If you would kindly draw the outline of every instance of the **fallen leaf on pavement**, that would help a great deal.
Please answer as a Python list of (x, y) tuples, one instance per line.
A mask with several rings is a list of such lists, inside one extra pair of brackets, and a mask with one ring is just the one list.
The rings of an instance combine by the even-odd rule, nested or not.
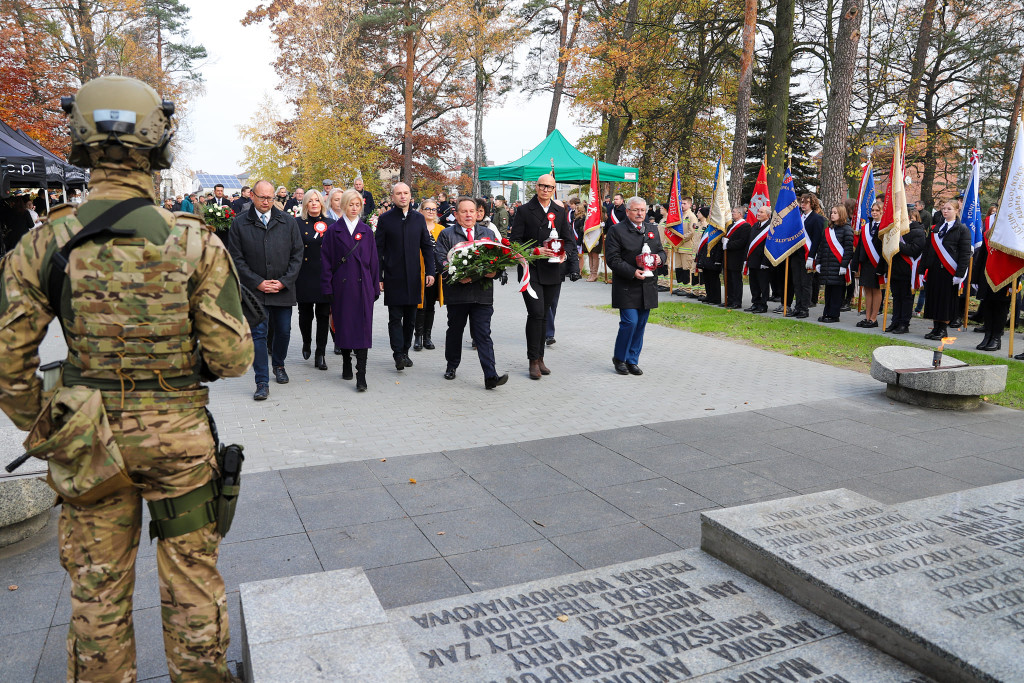
[(437, 532), (436, 536), (437, 535), (442, 536), (440, 535), (445, 535), (445, 532), (443, 531), (439, 531), (441, 532)]
[(9, 585), (8, 588), (9, 591), (14, 591), (18, 590), (19, 587), (16, 585)]
[(533, 522), (534, 523), (541, 527), (545, 527), (546, 525), (536, 520), (532, 520)]
[(567, 615), (560, 615), (556, 617), (557, 620), (564, 623), (564, 622), (568, 622), (569, 618)]
[(413, 478), (410, 478), (409, 480), (410, 484), (416, 484), (417, 482), (417, 480)]

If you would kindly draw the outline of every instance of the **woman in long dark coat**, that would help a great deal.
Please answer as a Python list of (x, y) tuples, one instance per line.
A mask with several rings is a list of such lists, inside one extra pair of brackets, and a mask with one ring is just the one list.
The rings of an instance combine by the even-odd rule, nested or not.
[(321, 254), (324, 235), (330, 223), (324, 214), (323, 198), (319, 191), (311, 190), (304, 195), (298, 223), (304, 247), (303, 258), (296, 283), (296, 293), (300, 334), (302, 338), (302, 355), (305, 360), (311, 356), (312, 324), (316, 319), (316, 337), (314, 365), (317, 369), (327, 370), (325, 358), (329, 325), (330, 307), (328, 298), (321, 290), (322, 259)]
[(929, 236), (923, 258), (926, 271), (926, 293), (923, 317), (933, 319), (933, 329), (925, 335), (926, 339), (938, 340), (947, 335), (947, 323), (957, 316), (959, 286), (965, 279), (972, 254), (970, 230), (959, 221), (958, 206), (952, 201), (947, 201), (941, 206), (942, 219), (933, 228)]
[(876, 200), (871, 209), (871, 218), (865, 226), (861, 236), (856, 256), (860, 274), (860, 285), (863, 291), (865, 306), (865, 319), (857, 323), (857, 327), (870, 328), (878, 327), (877, 317), (882, 303), (881, 279), (887, 272), (887, 265), (882, 256), (882, 242), (878, 234), (884, 203)]
[(344, 364), (342, 379), (352, 379), (352, 351), (356, 358), (356, 389), (364, 392), (367, 388), (365, 377), (367, 352), (372, 345), (372, 323), (374, 302), (380, 294), (378, 253), (371, 227), (359, 219), (363, 206), (363, 198), (359, 192), (350, 189), (343, 192), (341, 206), (345, 215), (326, 230), (321, 253), (322, 259), (321, 291), (330, 298), (336, 345), (341, 346)]
[(841, 308), (845, 298), (847, 278), (853, 257), (853, 233), (844, 204), (832, 206), (829, 223), (822, 238), (818, 243), (815, 271), (820, 274), (820, 281), (824, 286), (825, 296), (823, 315), (818, 318), (818, 322), (829, 323), (839, 322)]

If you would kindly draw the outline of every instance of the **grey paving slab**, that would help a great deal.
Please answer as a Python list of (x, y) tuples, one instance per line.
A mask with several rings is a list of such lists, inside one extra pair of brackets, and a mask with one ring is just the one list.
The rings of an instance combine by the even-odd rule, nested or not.
[(842, 412), (832, 405), (798, 404), (761, 409), (755, 412), (779, 423), (794, 426), (803, 426), (834, 419)]
[(893, 491), (905, 500), (909, 500), (962, 490), (972, 486), (967, 482), (920, 467), (914, 467), (864, 478), (870, 481), (879, 484)]
[(539, 532), (547, 537), (602, 528), (631, 522), (632, 518), (594, 493), (587, 491), (576, 491), (548, 497), (536, 498), (509, 502), (508, 506), (526, 521), (537, 526)]
[(975, 486), (989, 485), (1024, 478), (1024, 470), (1011, 467), (989, 461), (977, 456), (968, 456), (930, 465), (927, 469), (971, 484)]
[(689, 512), (650, 519), (645, 521), (645, 525), (682, 548), (698, 547), (700, 543), (700, 511)]
[(679, 545), (642, 523), (631, 523), (618, 526), (554, 537), (550, 539), (553, 544), (584, 569), (591, 569), (667, 553), (679, 549)]
[(531, 523), (525, 521), (505, 505), (495, 504), (481, 507), (469, 508), (414, 517), (413, 521), (423, 534), (442, 555), (446, 556), (538, 540), (542, 537)]
[(333, 492), (367, 488), (376, 485), (377, 481), (365, 463), (353, 462), (314, 466), (297, 469), (282, 470), (281, 475), (288, 491), (293, 497), (309, 496)]
[(289, 493), (280, 471), (264, 471), (252, 473), (243, 472), (243, 486), (244, 493), (243, 500), (252, 500), (257, 501), (288, 497)]
[(858, 443), (866, 441), (872, 442), (892, 437), (894, 433), (876, 425), (874, 417), (870, 417), (861, 422), (851, 419), (839, 419), (805, 425), (803, 429), (848, 443)]
[(318, 495), (292, 498), (306, 531), (311, 531), (339, 527), (347, 527), (360, 524), (404, 517), (406, 513), (390, 494), (380, 486), (352, 491), (327, 493)]
[(0, 639), (0, 680), (7, 681), (31, 681), (34, 675), (44, 649), (48, 628), (41, 628), (14, 633), (6, 634)]
[(480, 473), (523, 468), (541, 463), (536, 458), (515, 444), (497, 444), (478, 448), (444, 451), (450, 460), (456, 464), (468, 474), (475, 475)]
[(766, 461), (750, 462), (740, 465), (744, 470), (756, 474), (792, 490), (798, 490), (814, 486), (840, 481), (848, 476), (843, 472), (806, 457), (798, 456), (786, 456)]
[(307, 534), (290, 535), (231, 544), (226, 544), (221, 548), (218, 565), (224, 579), (227, 592), (237, 591), (239, 584), (258, 580), (310, 573), (323, 570)]
[(664, 476), (711, 468), (728, 464), (720, 458), (700, 450), (691, 445), (679, 443), (647, 449), (641, 453), (630, 454), (630, 459), (656, 474)]
[(807, 454), (804, 458), (821, 464), (848, 476), (858, 477), (903, 469), (907, 467), (908, 462), (890, 455), (880, 453), (876, 450), (855, 445), (844, 445), (835, 448)]
[(966, 424), (959, 427), (961, 430), (987, 437), (1018, 443), (1024, 442), (1024, 421), (1003, 422), (999, 420), (994, 419), (989, 421)]
[(1012, 448), (996, 451), (987, 452), (978, 456), (983, 459), (1001, 464), (1017, 469), (1024, 469), (1024, 448), (1018, 446)]
[(385, 485), (409, 483), (410, 478), (422, 482), (437, 479), (442, 479), (463, 474), (463, 470), (444, 454), (440, 453), (430, 453), (401, 457), (387, 458), (366, 461), (367, 466), (380, 483)]
[(61, 570), (56, 563), (57, 523), (60, 511), (55, 508), (51, 513), (46, 526), (36, 534), (13, 545), (0, 548), (0, 583), (3, 587), (17, 582), (24, 576), (46, 573)]
[(19, 680), (32, 680), (36, 683), (51, 683), (67, 679), (67, 666), (66, 643), (68, 631), (67, 625), (53, 626), (48, 629), (42, 652), (39, 659), (38, 666), (35, 670), (34, 677)]
[(587, 488), (592, 488), (605, 485), (639, 481), (656, 477), (655, 473), (639, 465), (625, 456), (610, 451), (595, 454), (591, 457), (555, 460), (550, 463), (551, 467), (560, 472), (570, 479)]
[(990, 451), (1002, 450), (1013, 445), (1019, 445), (1010, 440), (997, 439), (969, 432), (955, 427), (921, 432), (914, 436), (935, 446), (944, 451), (950, 451), (959, 456), (974, 455), (980, 454)]
[(498, 501), (487, 490), (467, 475), (463, 475), (414, 483), (408, 482), (390, 485), (385, 487), (409, 517), (480, 506)]
[(793, 492), (792, 490), (746, 470), (738, 466), (726, 466), (717, 468), (688, 473), (674, 479), (680, 484), (718, 505), (732, 505), (766, 496), (782, 495)]
[(636, 426), (584, 433), (584, 436), (618, 453), (625, 455), (631, 455), (637, 452), (642, 452), (649, 448), (673, 443), (673, 439), (652, 429), (642, 426)]
[(230, 532), (223, 542), (227, 544), (284, 535), (302, 533), (304, 528), (291, 498), (287, 497), (263, 498), (240, 495)]
[(410, 518), (401, 518), (352, 526), (309, 532), (309, 538), (320, 562), (325, 570), (359, 567), (367, 569), (439, 557), (439, 553)]
[(820, 434), (801, 427), (791, 427), (766, 433), (763, 437), (765, 443), (794, 454), (801, 455), (838, 446), (844, 443), (849, 443), (855, 436), (851, 434), (848, 439), (841, 440)]
[(460, 595), (471, 591), (467, 585), (444, 559), (436, 558), (365, 570), (366, 575), (385, 609)]
[[(28, 631), (33, 631), (49, 627), (52, 618), (57, 605), (64, 579), (63, 572), (58, 571), (27, 575), (20, 577), (4, 578), (12, 583), (0, 586), (0, 613), (3, 617), (0, 621), (0, 636), (6, 637), (12, 634)], [(17, 586), (16, 590), (9, 590), (10, 585)]]
[(642, 520), (713, 507), (717, 505), (712, 501), (695, 493), (690, 489), (667, 478), (657, 478), (613, 486), (593, 489), (594, 493), (635, 519)]
[(474, 592), (519, 583), (523, 581), (547, 578), (578, 571), (580, 566), (549, 541), (533, 541), (525, 543), (483, 550), (452, 556), (447, 559), (450, 565)]
[(547, 465), (538, 462), (533, 466), (515, 469), (487, 471), (473, 475), (474, 479), (498, 499), (505, 502), (553, 495), (582, 489), (582, 486)]
[(776, 446), (765, 443), (763, 436), (755, 433), (743, 434), (732, 436), (725, 433), (719, 436), (706, 438), (699, 441), (691, 441), (691, 445), (718, 458), (725, 464), (739, 464), (790, 456), (792, 453)]

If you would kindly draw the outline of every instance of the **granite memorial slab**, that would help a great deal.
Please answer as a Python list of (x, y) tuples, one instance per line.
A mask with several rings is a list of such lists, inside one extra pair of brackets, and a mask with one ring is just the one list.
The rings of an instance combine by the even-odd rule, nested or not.
[(894, 505), (886, 505), (844, 489), (702, 513), (702, 549), (927, 675), (943, 681), (1024, 681), (1024, 484), (1023, 480)]
[(388, 618), (422, 681), (505, 683), (565, 683), (572, 681), (631, 683), (692, 680), (749, 683), (761, 681), (884, 682), (918, 683), (931, 680), (847, 634), (828, 621), (813, 614), (699, 550), (692, 549), (597, 569), (387, 611)]

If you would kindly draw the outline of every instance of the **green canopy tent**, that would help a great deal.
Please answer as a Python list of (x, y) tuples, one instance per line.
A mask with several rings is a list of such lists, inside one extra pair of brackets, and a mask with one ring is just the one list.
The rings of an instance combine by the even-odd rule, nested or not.
[[(527, 154), (519, 159), (504, 165), (479, 168), (479, 177), (481, 181), (536, 181), (539, 176), (551, 172), (553, 162), (555, 179), (560, 183), (585, 184), (590, 182), (593, 163), (593, 159), (578, 150), (556, 129), (542, 142)], [(619, 166), (598, 161), (599, 180), (605, 182), (623, 182), (634, 183), (638, 182), (638, 168)]]

